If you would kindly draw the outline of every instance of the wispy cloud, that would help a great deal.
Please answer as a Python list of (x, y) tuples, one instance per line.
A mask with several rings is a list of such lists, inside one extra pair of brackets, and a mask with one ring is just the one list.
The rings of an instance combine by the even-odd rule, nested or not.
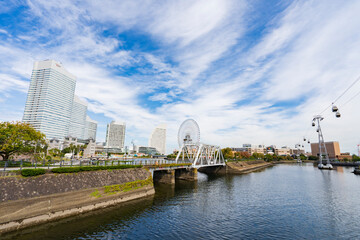
[[(89, 102), (89, 109), (99, 121), (122, 120), (127, 122), (128, 140), (135, 139), (145, 145), (151, 130), (159, 123), (168, 122), (168, 150), (175, 149), (177, 129), (181, 122), (188, 117), (195, 118), (200, 124), (203, 141), (226, 146), (238, 146), (246, 142), (262, 144), (294, 145), (306, 134), (314, 138), (314, 130), (307, 131), (312, 117), (330, 103), (359, 75), (360, 21), (357, 16), (360, 6), (357, 2), (296, 1), (287, 5), (274, 3), (271, 15), (263, 16), (256, 12), (262, 2), (233, 1), (229, 0), (162, 2), (146, 0), (142, 1), (83, 1), (75, 2), (67, 0), (60, 4), (54, 1), (34, 0), (27, 3), (16, 21), (27, 28), (8, 28), (6, 23), (0, 25), (0, 70), (2, 106), (10, 106), (9, 98), (25, 92), (29, 81), (33, 61), (51, 58), (61, 61), (68, 70), (77, 76), (77, 94)], [(355, 143), (360, 142), (358, 120), (360, 116), (356, 109), (360, 99), (356, 98), (341, 109), (343, 116), (340, 120), (329, 114), (324, 122), (325, 137), (330, 140), (339, 140), (343, 150), (354, 152)], [(340, 106), (360, 90), (358, 84), (339, 102)], [(21, 2), (1, 10), (0, 14), (10, 14)], [(104, 139), (106, 122), (100, 122), (98, 136)]]

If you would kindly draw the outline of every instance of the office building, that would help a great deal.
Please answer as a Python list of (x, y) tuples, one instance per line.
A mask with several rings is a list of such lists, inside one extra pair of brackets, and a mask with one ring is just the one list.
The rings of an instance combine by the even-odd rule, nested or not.
[(85, 139), (90, 139), (96, 140), (97, 125), (97, 121), (93, 120), (88, 116), (86, 116), (85, 129), (85, 133), (84, 135)]
[(62, 143), (59, 139), (53, 138), (54, 139), (49, 139), (48, 142), (48, 150), (56, 148), (56, 149), (60, 149), (61, 151), (62, 147)]
[(166, 152), (166, 124), (161, 124), (154, 129), (149, 139), (149, 147), (157, 148), (155, 149), (161, 154), (165, 154)]
[(106, 139), (106, 143), (105, 147), (108, 148), (115, 148), (122, 149), (124, 148), (125, 136), (125, 131), (126, 127), (125, 123), (112, 121), (111, 123), (107, 124)]
[(275, 154), (280, 156), (284, 156), (292, 154), (291, 153), (291, 149), (286, 146), (284, 146), (280, 148), (275, 148)]
[(23, 122), (32, 124), (35, 129), (40, 131), (45, 134), (48, 139), (56, 138), (60, 139), (68, 135), (71, 116), (73, 107), (73, 103), (76, 81), (76, 77), (68, 72), (61, 64), (53, 60), (47, 60), (43, 61), (38, 61), (34, 63), (30, 84), (23, 117)]
[(153, 155), (157, 155), (159, 153), (157, 149), (153, 147), (149, 147), (139, 146), (138, 149), (138, 153), (140, 154)]
[(83, 151), (83, 157), (87, 158), (90, 157), (95, 157), (96, 145), (96, 144), (95, 140), (91, 139), (82, 140), (78, 140), (79, 143), (83, 145), (81, 146), (86, 146)]
[(79, 139), (85, 139), (85, 129), (87, 113), (87, 103), (80, 100), (78, 96), (75, 95), (73, 101), (72, 111), (70, 120), (69, 131), (68, 135), (72, 137), (75, 137)]
[(243, 147), (231, 148), (233, 152), (246, 152), (250, 155), (254, 154), (255, 153), (259, 153), (263, 154), (265, 153), (265, 149), (263, 145), (257, 145), (247, 144), (243, 144)]
[[(325, 142), (325, 144), (328, 155), (330, 159), (334, 159), (339, 157), (340, 155), (340, 149), (339, 142), (335, 141), (331, 141), (333, 142)], [(319, 144), (317, 143), (311, 143), (311, 151), (313, 156), (318, 156), (319, 154)], [(325, 151), (324, 149), (323, 152)]]

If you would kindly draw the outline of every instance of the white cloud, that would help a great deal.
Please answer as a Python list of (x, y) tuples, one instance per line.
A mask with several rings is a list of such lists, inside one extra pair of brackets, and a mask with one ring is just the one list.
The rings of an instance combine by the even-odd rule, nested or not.
[(2, 34), (9, 35), (7, 31), (3, 29), (0, 29), (0, 33)]
[(168, 44), (168, 43), (179, 42), (181, 46), (185, 46), (202, 37), (221, 25), (224, 20), (226, 20), (229, 9), (231, 6), (230, 1), (214, 0), (203, 0), (195, 2), (193, 1), (169, 2), (156, 11), (154, 21), (149, 23), (148, 29), (149, 33), (158, 37), (162, 41)]
[[(88, 1), (74, 5), (72, 1), (63, 1), (60, 6), (52, 1), (30, 1), (31, 13), (40, 18), (41, 24), (33, 31), (19, 35), (0, 47), (0, 67), (2, 83), (0, 90), (8, 93), (12, 91), (24, 91), (29, 79), (33, 61), (48, 58), (60, 60), (68, 70), (78, 77), (76, 93), (88, 100), (90, 111), (113, 119), (127, 121), (129, 139), (146, 139), (158, 123), (168, 122), (168, 151), (177, 147), (177, 130), (182, 121), (191, 116), (199, 122), (203, 141), (224, 146), (238, 146), (247, 142), (259, 144), (293, 145), (299, 141), (305, 133), (315, 139), (313, 128), (306, 132), (313, 116), (334, 100), (358, 75), (360, 44), (360, 21), (357, 16), (360, 6), (357, 2), (342, 2), (303, 1), (295, 2), (272, 20), (261, 34), (260, 40), (254, 38), (253, 47), (246, 51), (241, 44), (245, 39), (251, 21), (244, 18), (252, 14), (244, 1), (202, 1), (160, 2), (143, 0), (145, 1)], [(324, 133), (327, 140), (339, 140), (343, 150), (354, 152), (352, 146), (360, 142), (358, 135), (359, 125), (358, 97), (342, 108), (349, 96), (354, 96), (360, 89), (358, 84), (339, 103), (342, 119), (336, 119), (330, 114), (324, 122)], [(155, 50), (126, 49), (116, 36), (130, 30), (150, 38), (157, 45)], [(161, 102), (162, 106), (156, 109), (147, 108), (140, 97), (143, 93), (152, 94), (148, 100)], [(150, 64), (131, 76), (119, 76), (117, 71), (125, 71), (126, 67), (135, 67)], [(288, 106), (270, 107), (280, 101), (294, 103)], [(47, 37), (49, 41), (38, 44), (31, 39)], [(102, 34), (113, 30), (117, 30), (107, 37)], [(157, 88), (166, 88), (168, 92), (158, 92)]]

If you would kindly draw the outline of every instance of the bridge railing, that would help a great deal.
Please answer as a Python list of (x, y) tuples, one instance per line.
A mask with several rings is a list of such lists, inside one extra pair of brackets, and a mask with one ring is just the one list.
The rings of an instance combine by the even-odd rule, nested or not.
[[(132, 165), (155, 166), (162, 166), (170, 164), (175, 164), (174, 160), (165, 159), (161, 159), (131, 158), (133, 159), (119, 160), (112, 160), (114, 159), (106, 160), (83, 159), (79, 160), (74, 159), (72, 160), (67, 160), (55, 161), (51, 160), (47, 161), (37, 161), (39, 162), (31, 161), (15, 161), (17, 162), (11, 161), (1, 162), (0, 167), (0, 171), (4, 171), (19, 170), (26, 168), (41, 168), (48, 169), (62, 167), (68, 167), (91, 166), (105, 166), (128, 165)], [(190, 164), (186, 163), (178, 162), (178, 164)]]

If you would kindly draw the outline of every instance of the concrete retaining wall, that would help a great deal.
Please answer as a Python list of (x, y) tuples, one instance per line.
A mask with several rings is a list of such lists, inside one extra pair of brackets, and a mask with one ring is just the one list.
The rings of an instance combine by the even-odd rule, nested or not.
[(20, 176), (16, 177), (10, 177), (0, 178), (0, 184), (1, 188), (0, 195), (0, 203), (5, 201), (30, 198), (54, 194), (86, 189), (91, 188), (124, 183), (139, 180), (146, 180), (150, 175), (150, 173), (144, 169), (137, 169), (107, 170), (74, 173), (54, 174), (48, 174), (32, 177), (25, 178)]
[(119, 191), (108, 194), (105, 190), (104, 186), (123, 184), (140, 180), (145, 180), (151, 177), (149, 172), (144, 169), (125, 169), (123, 170), (84, 172), (68, 174), (48, 174), (36, 177), (23, 178), (19, 176), (13, 177), (6, 177), (0, 178), (0, 184), (1, 188), (0, 195), (0, 234), (6, 232), (58, 219), (109, 206), (123, 202), (152, 195), (156, 192), (151, 184), (126, 192)]

